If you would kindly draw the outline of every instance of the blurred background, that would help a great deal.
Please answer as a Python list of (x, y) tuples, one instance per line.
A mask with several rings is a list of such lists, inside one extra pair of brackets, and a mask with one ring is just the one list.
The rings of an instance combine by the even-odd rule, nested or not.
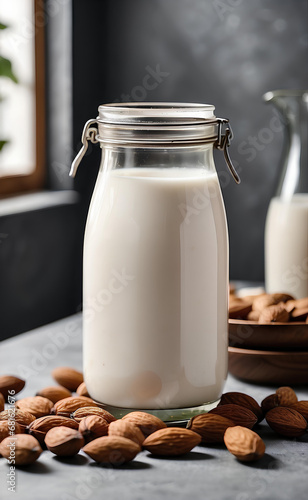
[[(277, 188), (285, 127), (279, 122), (276, 110), (261, 100), (267, 90), (307, 88), (308, 32), (307, 16), (308, 0), (154, 0), (13, 0), (0, 0), (0, 314), (0, 338), (5, 338), (75, 313), (81, 309), (82, 242), (87, 210), (98, 169), (100, 152), (99, 147), (90, 148), (74, 181), (68, 177), (70, 162), (80, 147), (80, 139), (84, 122), (97, 116), (97, 107), (103, 103), (118, 101), (177, 101), (215, 104), (217, 116), (230, 118), (234, 134), (230, 153), (242, 179), (241, 186), (236, 186), (227, 173), (222, 153), (215, 153), (228, 218), (230, 241), (230, 279), (236, 280), (264, 281), (264, 225), (268, 205)], [(148, 74), (156, 84), (149, 91), (144, 84)]]

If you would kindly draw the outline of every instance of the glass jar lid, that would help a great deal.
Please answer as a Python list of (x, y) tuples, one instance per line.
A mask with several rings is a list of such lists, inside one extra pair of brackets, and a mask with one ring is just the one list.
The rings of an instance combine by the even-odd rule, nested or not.
[(212, 142), (216, 148), (222, 150), (227, 164), (235, 181), (239, 183), (240, 179), (232, 164), (228, 151), (233, 134), (228, 119), (216, 117), (214, 113), (215, 107), (209, 104), (189, 103), (149, 102), (135, 103), (129, 102), (127, 103), (113, 103), (100, 105), (98, 118), (89, 120), (85, 124), (82, 136), (82, 142), (83, 146), (72, 163), (70, 175), (74, 177), (79, 164), (87, 149), (89, 139), (93, 144), (98, 142), (106, 147), (116, 145), (124, 147), (160, 148), (183, 147), (193, 146)]

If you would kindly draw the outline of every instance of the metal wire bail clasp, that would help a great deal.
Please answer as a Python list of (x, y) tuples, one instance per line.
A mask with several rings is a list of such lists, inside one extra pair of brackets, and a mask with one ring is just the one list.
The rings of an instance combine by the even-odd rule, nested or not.
[[(235, 169), (234, 165), (232, 163), (229, 153), (228, 149), (231, 143), (233, 137), (233, 133), (228, 119), (222, 118), (217, 118), (218, 124), (218, 135), (217, 140), (215, 143), (215, 147), (220, 150), (222, 150), (224, 154), (225, 160), (232, 175), (236, 183), (240, 184), (241, 181), (239, 176)], [(223, 125), (226, 125), (224, 132), (224, 134), (222, 133)]]
[[(78, 167), (88, 148), (88, 142), (90, 141), (94, 144), (99, 142), (97, 138), (97, 119), (91, 119), (86, 122), (83, 130), (81, 139), (82, 147), (74, 159), (72, 163), (71, 168), (69, 174), (70, 177), (75, 177)], [(91, 125), (96, 125), (94, 126)]]

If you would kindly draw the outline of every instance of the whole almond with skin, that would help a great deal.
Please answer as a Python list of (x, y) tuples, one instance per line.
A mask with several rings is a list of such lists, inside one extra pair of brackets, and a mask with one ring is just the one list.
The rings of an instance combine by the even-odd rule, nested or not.
[(224, 443), (224, 434), (227, 428), (235, 425), (231, 420), (227, 418), (220, 415), (211, 414), (207, 413), (208, 414), (201, 414), (194, 417), (187, 423), (187, 428), (197, 433), (201, 436), (203, 443)]
[(294, 307), (299, 309), (308, 308), (308, 297), (304, 297), (304, 298), (294, 300)]
[(87, 406), (79, 408), (71, 414), (71, 418), (73, 418), (78, 423), (84, 418), (91, 415), (95, 415), (103, 417), (107, 422), (108, 424), (111, 422), (115, 421), (116, 419), (112, 414), (102, 408), (93, 406)]
[(42, 452), (43, 451), (38, 441), (32, 436), (24, 434), (18, 434), (14, 436), (6, 437), (0, 444), (0, 452), (3, 457), (7, 459), (10, 465), (15, 465), (20, 466), (29, 465), (36, 461)]
[(17, 401), (15, 405), (20, 410), (29, 412), (37, 418), (50, 414), (50, 412), (53, 407), (53, 402), (46, 398), (41, 396), (35, 396), (33, 397), (28, 397)]
[(257, 311), (260, 313), (267, 307), (277, 304), (277, 303), (271, 294), (262, 294), (260, 295), (255, 297), (252, 304), (252, 309), (253, 311)]
[(247, 320), (250, 321), (258, 321), (260, 316), (260, 312), (258, 311), (250, 311), (248, 315), (247, 316)]
[(245, 301), (244, 299), (237, 298), (231, 301), (230, 300), (229, 309), (229, 318), (232, 319), (244, 319), (248, 314), (251, 310), (252, 306), (251, 307), (251, 303)]
[(145, 439), (144, 435), (138, 426), (127, 420), (120, 419), (110, 423), (108, 430), (108, 435), (122, 436), (135, 442), (141, 447)]
[(52, 373), (53, 378), (62, 386), (66, 388), (71, 391), (76, 391), (78, 387), (83, 381), (83, 374), (79, 371), (69, 367), (58, 367), (53, 370)]
[(134, 459), (135, 457), (141, 450), (140, 446), (132, 440), (119, 436), (103, 436), (92, 441), (84, 446), (83, 451), (94, 460), (99, 463), (117, 465), (121, 465)]
[(236, 404), (223, 404), (225, 405), (218, 406), (210, 411), (209, 414), (215, 414), (220, 415), (229, 419), (236, 425), (246, 427), (251, 429), (257, 422), (258, 420), (257, 416), (252, 411), (247, 408), (240, 406)]
[(277, 394), (275, 393), (273, 394), (272, 394), (263, 399), (261, 403), (261, 407), (263, 411), (264, 415), (269, 411), (274, 408), (279, 406), (279, 398)]
[(306, 308), (294, 308), (291, 313), (291, 319), (294, 321), (305, 321), (308, 314), (308, 307), (304, 307)]
[(276, 390), (276, 394), (278, 395), (279, 406), (289, 406), (294, 403), (298, 401), (296, 394), (292, 388), (285, 386), (287, 387), (280, 387)]
[(39, 441), (42, 446), (44, 446), (44, 442), (46, 434), (50, 429), (55, 427), (62, 426), (68, 427), (77, 430), (78, 428), (78, 423), (73, 420), (69, 418), (55, 415), (47, 415), (49, 416), (44, 416), (37, 419), (32, 422), (27, 428), (27, 432), (35, 437)]
[(236, 404), (243, 407), (247, 408), (253, 412), (257, 417), (259, 422), (263, 420), (264, 416), (263, 412), (260, 406), (254, 398), (246, 394), (238, 392), (230, 392), (222, 394), (220, 401), (218, 405), (219, 406), (227, 404)]
[(143, 448), (155, 455), (162, 456), (176, 456), (186, 454), (201, 442), (201, 436), (197, 433), (191, 430), (174, 427), (168, 427), (170, 428), (161, 429), (148, 436), (143, 443)]
[(84, 444), (84, 439), (80, 432), (77, 430), (62, 426), (52, 428), (48, 431), (45, 437), (45, 443), (47, 447), (50, 451), (58, 456), (65, 457), (72, 456), (76, 455)]
[(103, 436), (107, 436), (108, 432), (109, 423), (102, 417), (97, 415), (89, 415), (81, 420), (79, 424), (79, 431), (83, 436), (86, 443)]
[(0, 376), (0, 391), (6, 400), (10, 391), (14, 391), (14, 396), (18, 393), (23, 389), (25, 385), (25, 381), (17, 377), (9, 375), (2, 375), (4, 376)]
[(3, 421), (0, 421), (0, 442), (5, 438), (12, 435), (22, 433), (21, 428), (17, 422), (11, 422), (7, 420)]
[(0, 391), (0, 412), (4, 410), (5, 405), (5, 401), (4, 397)]
[(76, 397), (72, 396), (73, 397), (68, 397), (58, 401), (53, 407), (51, 413), (54, 414), (70, 417), (71, 413), (75, 412), (79, 408), (90, 406), (98, 406), (92, 399), (87, 397), (81, 396)]
[(84, 396), (89, 397), (89, 394), (87, 390), (85, 382), (83, 382), (77, 387), (76, 392), (79, 396)]
[(290, 300), (286, 302), (285, 305), (286, 310), (291, 314), (295, 307), (295, 300)]
[(258, 322), (259, 324), (263, 324), (277, 322), (288, 322), (289, 318), (289, 313), (286, 309), (285, 305), (282, 302), (276, 305), (272, 305), (263, 309), (260, 315)]
[(35, 416), (25, 411), (20, 410), (16, 408), (11, 408), (13, 409), (1, 411), (0, 414), (0, 421), (5, 420), (12, 420), (18, 423), (21, 427), (21, 429), (25, 429), (31, 422), (35, 420)]
[(253, 431), (244, 427), (238, 426), (233, 427), (229, 427), (226, 431), (224, 437), (224, 441), (226, 446), (230, 453), (236, 456), (237, 459), (244, 462), (248, 462), (255, 461), (259, 459), (264, 455), (265, 451), (265, 445), (263, 441), (260, 436)]
[(276, 304), (281, 302), (285, 303), (291, 300), (294, 300), (294, 297), (288, 294), (284, 293), (273, 293), (271, 295), (275, 301), (276, 303)]
[(269, 426), (277, 433), (287, 437), (299, 437), (303, 435), (307, 430), (308, 425), (306, 419), (297, 411), (293, 409), (287, 407), (279, 406), (267, 412), (266, 416), (266, 420)]
[(72, 396), (72, 394), (69, 390), (64, 387), (60, 386), (50, 386), (42, 389), (35, 395), (40, 396), (47, 398), (54, 403), (64, 398)]
[(134, 411), (129, 413), (122, 417), (122, 420), (129, 421), (138, 426), (144, 435), (147, 436), (156, 431), (163, 428), (166, 428), (167, 426), (162, 420), (155, 416), (151, 414), (145, 412), (139, 411)]
[(306, 420), (308, 423), (308, 401), (302, 400), (304, 401), (298, 401), (289, 406), (291, 407), (290, 408), (295, 410), (299, 412)]

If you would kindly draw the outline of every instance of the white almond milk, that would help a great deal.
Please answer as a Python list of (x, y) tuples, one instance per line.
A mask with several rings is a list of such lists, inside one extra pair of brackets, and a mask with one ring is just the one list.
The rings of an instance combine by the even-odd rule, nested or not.
[(227, 296), (228, 260), (226, 220), (217, 175), (203, 169), (169, 168), (164, 169), (146, 168), (112, 170), (108, 175), (100, 171), (89, 213), (85, 238), (84, 275), (84, 371), (87, 388), (92, 397), (108, 405), (130, 408), (150, 409), (190, 407), (217, 400), (221, 395), (227, 372)]
[(288, 292), (298, 298), (304, 297), (308, 296), (308, 194), (295, 194), (291, 201), (284, 201), (280, 198), (274, 198), (271, 202), (268, 213), (266, 225), (265, 239), (266, 273), (266, 288), (269, 293), (278, 292)]

